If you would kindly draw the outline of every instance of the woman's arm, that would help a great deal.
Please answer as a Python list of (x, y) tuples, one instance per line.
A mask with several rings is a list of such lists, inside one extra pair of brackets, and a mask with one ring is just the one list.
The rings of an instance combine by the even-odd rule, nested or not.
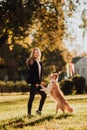
[(26, 65), (29, 66), (33, 64), (34, 62), (33, 58), (31, 57), (30, 57), (26, 59)]

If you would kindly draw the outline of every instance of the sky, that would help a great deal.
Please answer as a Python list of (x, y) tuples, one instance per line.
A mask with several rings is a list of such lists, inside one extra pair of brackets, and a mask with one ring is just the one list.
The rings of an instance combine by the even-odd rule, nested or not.
[[(87, 53), (87, 28), (86, 26), (86, 31), (84, 39), (84, 42), (82, 38), (83, 29), (81, 29), (77, 26), (80, 26), (82, 24), (81, 17), (82, 10), (85, 9), (86, 11), (86, 19), (87, 17), (87, 0), (79, 0), (81, 4), (80, 6), (77, 6), (77, 9), (73, 16), (73, 17), (67, 19), (67, 23), (66, 23), (68, 27), (68, 32), (72, 34), (70, 35), (74, 38), (75, 38), (72, 42), (68, 39), (64, 40), (64, 41), (66, 44), (69, 50), (72, 51), (74, 48), (78, 53), (79, 54), (85, 52)], [(85, 2), (85, 4), (82, 3)], [(79, 44), (80, 47), (78, 47)]]

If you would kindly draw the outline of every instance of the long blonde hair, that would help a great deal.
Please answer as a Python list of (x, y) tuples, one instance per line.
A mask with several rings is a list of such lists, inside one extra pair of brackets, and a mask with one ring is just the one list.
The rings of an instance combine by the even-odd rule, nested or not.
[(37, 50), (38, 50), (39, 54), (39, 60), (38, 58), (39, 62), (41, 58), (41, 52), (39, 48), (37, 47), (35, 47), (32, 51), (29, 57), (28, 59), (27, 57), (26, 63), (27, 65), (32, 64), (33, 64), (35, 59), (34, 56), (34, 51)]
[(39, 54), (39, 61), (41, 58), (41, 52), (39, 48), (37, 47), (35, 47), (32, 51), (30, 55), (30, 57), (32, 57), (34, 61), (34, 51), (37, 50), (38, 50)]

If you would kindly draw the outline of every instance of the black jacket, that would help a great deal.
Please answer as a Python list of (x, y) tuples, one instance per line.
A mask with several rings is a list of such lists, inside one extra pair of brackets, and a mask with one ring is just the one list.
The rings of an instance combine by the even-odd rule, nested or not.
[(40, 84), (41, 83), (42, 73), (42, 62), (40, 62), (41, 68), (41, 75), (39, 79), (39, 76), (38, 65), (36, 61), (33, 61), (35, 62), (31, 65), (29, 65), (28, 71), (28, 75), (27, 82), (30, 84), (38, 84), (36, 83)]

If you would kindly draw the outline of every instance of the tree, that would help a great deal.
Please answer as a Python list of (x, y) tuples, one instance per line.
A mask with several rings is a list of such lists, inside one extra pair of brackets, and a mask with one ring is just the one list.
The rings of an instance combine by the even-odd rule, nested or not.
[[(62, 69), (61, 65), (64, 66), (66, 57), (67, 56), (67, 52), (64, 45), (63, 41), (63, 37), (65, 33), (65, 26), (64, 22), (65, 16), (64, 18), (63, 4), (64, 4), (63, 0), (19, 0), (5, 0), (0, 1), (0, 39), (1, 50), (3, 46), (4, 46), (4, 50), (6, 54), (6, 49), (2, 42), (3, 37), (5, 37), (4, 40), (5, 44), (7, 44), (8, 48), (8, 54), (9, 60), (5, 60), (7, 55), (2, 56), (2, 53), (0, 56), (1, 59), (4, 58), (5, 64), (6, 66), (8, 63), (8, 61), (13, 60), (14, 55), (18, 55), (17, 59), (18, 58), (17, 62), (15, 58), (15, 63), (16, 61), (15, 65), (18, 62), (19, 65), (21, 65), (19, 62), (21, 60), (19, 55), (22, 48), (24, 48), (28, 49), (27, 52), (30, 52), (30, 48), (31, 49), (36, 46), (38, 46), (41, 48), (43, 55), (44, 53), (43, 60), (47, 59), (46, 60), (47, 63), (48, 61), (47, 56), (48, 54), (47, 53), (49, 52), (49, 55), (55, 53), (55, 57), (54, 58), (52, 65), (54, 64), (55, 66), (58, 64), (57, 60), (59, 61), (60, 65), (59, 70), (60, 68)], [(29, 45), (29, 41), (25, 39), (29, 38), (30, 35), (33, 39), (32, 41), (33, 41), (31, 45)], [(18, 47), (15, 45), (20, 45), (20, 47), (16, 48)], [(57, 58), (60, 58), (61, 56), (61, 61)], [(57, 54), (58, 52), (60, 53), (59, 55)], [(19, 68), (20, 68), (18, 65), (16, 66)], [(22, 54), (21, 52), (21, 56), (23, 56)]]
[[(87, 4), (86, 0), (75, 0), (77, 1), (70, 0), (66, 0), (64, 7), (65, 17), (65, 24), (66, 28), (65, 26), (66, 30), (65, 39), (66, 40), (69, 42), (71, 48), (71, 45), (79, 54), (78, 49), (79, 51), (81, 50), (80, 54), (82, 52), (83, 54), (83, 49), (81, 48), (84, 48), (84, 40), (86, 36), (87, 28), (87, 11), (86, 7), (87, 9)], [(81, 38), (82, 36), (82, 40), (81, 42), (80, 40), (78, 44), (78, 35), (79, 34), (82, 33), (81, 35), (83, 35), (81, 36), (79, 35)], [(77, 33), (75, 32), (78, 31), (76, 32), (80, 31), (80, 33)], [(77, 43), (78, 45), (77, 47)]]
[(87, 31), (87, 20), (86, 16), (87, 10), (85, 8), (82, 12), (81, 19), (82, 17), (82, 25), (80, 25), (80, 29), (81, 27), (83, 29), (82, 38), (82, 43), (83, 43), (82, 47), (84, 47), (84, 41), (85, 35)]

